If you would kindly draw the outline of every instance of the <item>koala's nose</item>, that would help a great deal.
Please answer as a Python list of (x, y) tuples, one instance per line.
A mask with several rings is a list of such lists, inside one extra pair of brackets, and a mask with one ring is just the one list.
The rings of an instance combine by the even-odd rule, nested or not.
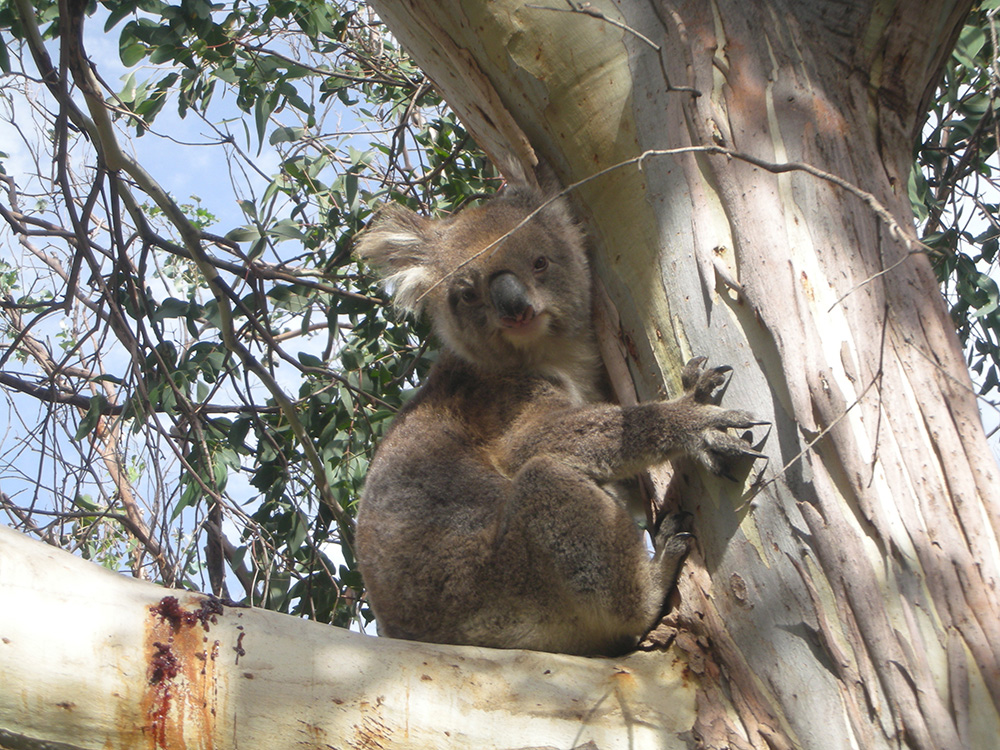
[(515, 274), (508, 272), (503, 272), (494, 277), (489, 284), (490, 296), (494, 306), (505, 324), (518, 324), (530, 321), (534, 316), (534, 310), (528, 298), (528, 291)]

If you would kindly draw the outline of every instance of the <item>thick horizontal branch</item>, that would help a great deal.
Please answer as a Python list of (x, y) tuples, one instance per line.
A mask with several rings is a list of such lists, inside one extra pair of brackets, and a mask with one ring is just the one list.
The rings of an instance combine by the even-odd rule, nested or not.
[(0, 585), (4, 605), (0, 610), (0, 675), (17, 690), (0, 690), (0, 746), (82, 748), (127, 747), (282, 747), (305, 744), (325, 747), (372, 746), (443, 750), (454, 748), (577, 747), (591, 742), (603, 749), (685, 749), (694, 720), (696, 678), (680, 655), (641, 653), (617, 660), (415, 643), (374, 638), (268, 611), (224, 605), (217, 599), (128, 579), (0, 526)]

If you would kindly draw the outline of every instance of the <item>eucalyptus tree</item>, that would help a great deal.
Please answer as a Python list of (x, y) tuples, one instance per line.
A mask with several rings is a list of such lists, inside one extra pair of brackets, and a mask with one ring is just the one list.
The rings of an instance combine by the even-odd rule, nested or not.
[[(0, 494), (8, 525), (137, 577), (217, 594), (219, 601), (114, 582), (0, 532), (2, 671), (32, 693), (0, 700), (0, 740), (105, 746), (101, 715), (119, 717), (114, 743), (277, 743), (307, 730), (316, 743), (382, 742), (411, 747), (607, 746), (704, 747), (979, 747), (999, 733), (998, 482), (954, 325), (957, 320), (987, 396), (997, 383), (996, 205), (981, 188), (996, 167), (995, 36), (989, 2), (962, 29), (970, 2), (859, 4), (813, 2), (711, 3), (374, 2), (391, 36), (365, 6), (304, 0), (262, 4), (0, 1), (0, 63), (7, 124), (3, 163), (0, 378), (8, 405)], [(661, 397), (678, 389), (680, 363), (695, 353), (735, 368), (726, 401), (774, 422), (761, 449), (770, 456), (731, 487), (680, 465), (650, 475), (651, 517), (676, 508), (692, 513), (697, 540), (670, 615), (642, 652), (615, 663), (363, 640), (232, 606), (243, 603), (342, 625), (367, 619), (351, 547), (352, 516), (372, 445), (427, 366), (426, 332), (394, 316), (349, 250), (377, 203), (394, 199), (431, 213), (450, 212), (509, 181), (531, 181), (538, 161), (557, 173), (589, 230), (601, 289), (597, 323), (607, 366), (620, 400)], [(154, 144), (172, 140), (169, 108), (201, 130), (184, 155), (210, 151), (210, 170), (232, 176), (232, 201), (170, 195), (165, 172), (192, 169), (186, 160), (155, 168)], [(116, 40), (126, 79), (112, 85), (93, 53), (100, 32)], [(78, 704), (79, 674), (97, 671), (104, 681)], [(954, 322), (940, 302), (935, 271), (950, 289)], [(66, 615), (88, 605), (87, 624)]]

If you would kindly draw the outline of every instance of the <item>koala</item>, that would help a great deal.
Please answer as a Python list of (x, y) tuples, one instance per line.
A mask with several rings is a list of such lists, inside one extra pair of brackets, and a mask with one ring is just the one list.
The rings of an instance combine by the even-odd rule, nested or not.
[(761, 424), (748, 413), (709, 404), (729, 368), (705, 369), (703, 359), (692, 360), (684, 371), (685, 394), (676, 400), (624, 407), (601, 401), (601, 371), (591, 319), (590, 273), (582, 235), (563, 201), (545, 203), (536, 190), (510, 187), (498, 197), (442, 220), (429, 220), (396, 205), (386, 208), (358, 242), (355, 254), (382, 273), (396, 303), (406, 311), (427, 314), (442, 350), (424, 385), (396, 417), (371, 463), (357, 516), (356, 553), (380, 635), (403, 639), (592, 655), (617, 655), (631, 649), (658, 620), (691, 538), (671, 518), (660, 524), (650, 556), (641, 532), (611, 485), (648, 467), (686, 453), (716, 474), (726, 474), (738, 458), (759, 455), (728, 430)]

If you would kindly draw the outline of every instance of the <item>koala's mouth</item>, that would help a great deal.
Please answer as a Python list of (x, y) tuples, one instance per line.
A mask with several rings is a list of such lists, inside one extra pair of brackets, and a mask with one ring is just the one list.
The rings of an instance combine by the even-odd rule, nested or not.
[(537, 317), (533, 306), (527, 305), (517, 316), (504, 316), (500, 318), (501, 324), (506, 328), (518, 329), (523, 327), (530, 326)]
[(511, 343), (522, 342), (535, 338), (543, 334), (547, 327), (548, 314), (544, 312), (536, 314), (533, 307), (529, 306), (517, 317), (510, 316), (500, 318), (502, 328), (501, 332)]

